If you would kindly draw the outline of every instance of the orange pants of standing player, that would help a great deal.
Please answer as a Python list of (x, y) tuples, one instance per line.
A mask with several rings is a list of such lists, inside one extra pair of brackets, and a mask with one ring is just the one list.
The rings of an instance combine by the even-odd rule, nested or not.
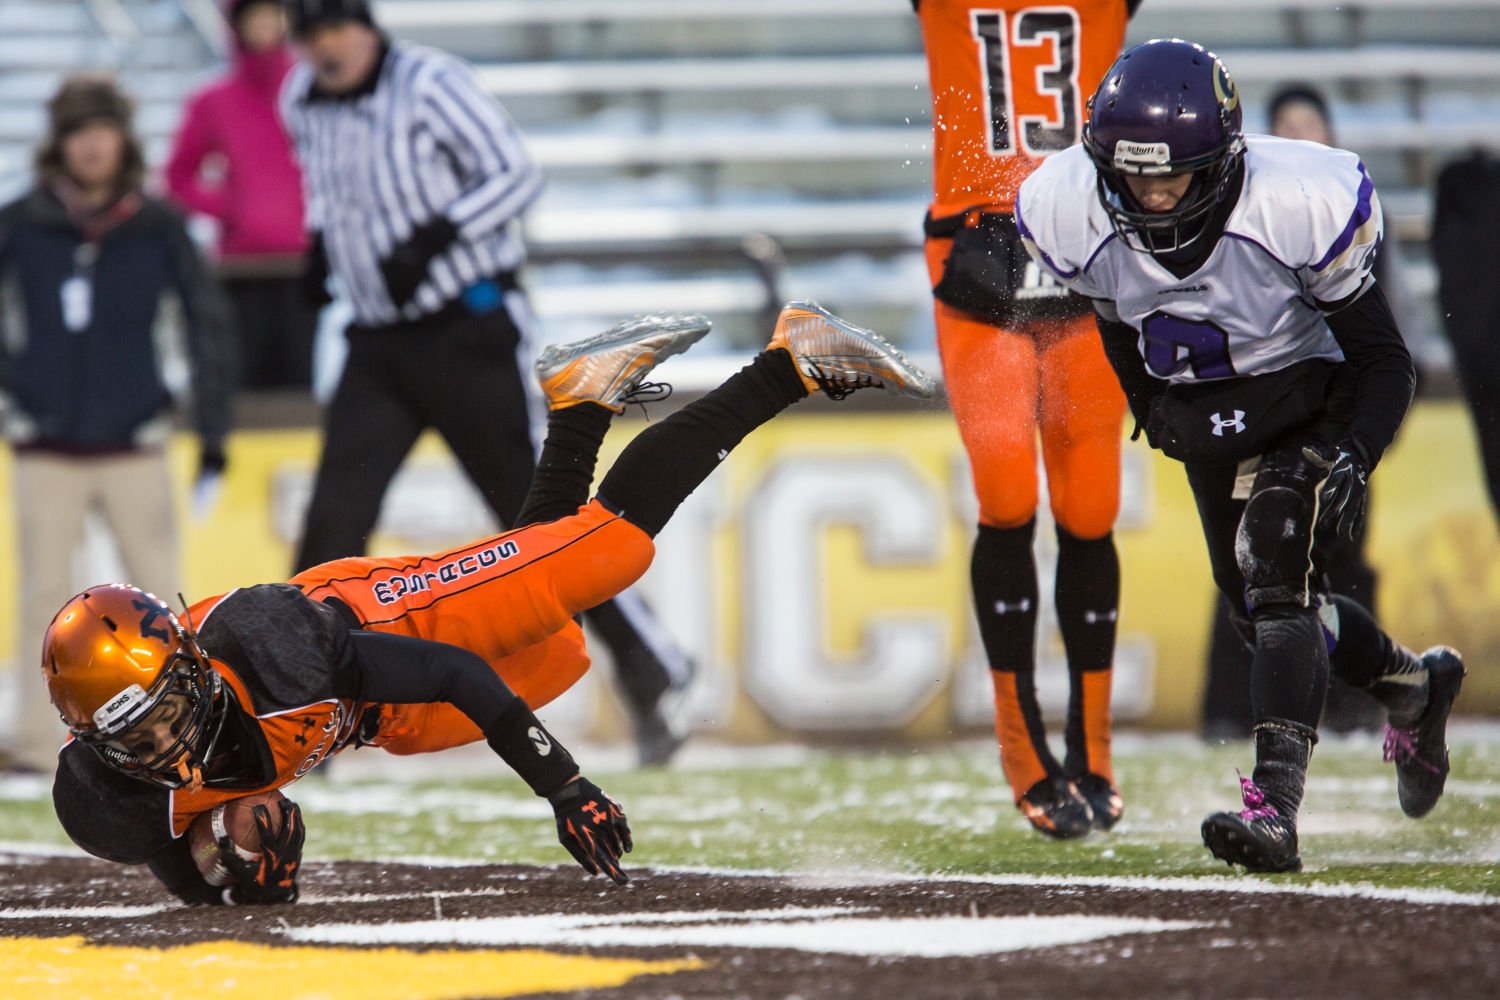
[[(948, 397), (970, 463), (981, 524), (1003, 529), (1022, 527), (1034, 518), (1039, 500), (1037, 445), (1039, 436), (1051, 512), (1058, 526), (1081, 540), (1099, 539), (1110, 533), (1119, 508), (1120, 435), (1126, 400), (1103, 351), (1092, 315), (1033, 323), (1023, 330), (1003, 330), (935, 300), (937, 338)], [(1016, 673), (995, 668), (996, 724), (1005, 774), (1017, 798), (1048, 775), (1021, 707)], [(1081, 676), (1082, 716), (1088, 741), (1089, 769), (1112, 780), (1109, 749), (1110, 671), (1087, 671)], [(952, 239), (929, 239), (925, 247), (932, 283), (939, 281)]]
[[(1000, 329), (940, 302), (935, 302), (937, 335), (947, 394), (970, 461), (981, 523), (1000, 528), (1020, 527), (1032, 519), (1038, 506), (1037, 439), (1040, 434), (1051, 511), (1057, 524), (1081, 539), (1099, 539), (1111, 530), (1119, 505), (1120, 430), (1126, 401), (1104, 353), (1092, 315), (1037, 323), (1021, 332)], [(929, 271), (936, 284), (951, 247), (951, 239), (928, 239), (926, 248)]]
[[(589, 666), (583, 635), (574, 616), (609, 599), (639, 579), (654, 557), (654, 543), (646, 532), (593, 501), (570, 517), (507, 531), (447, 552), (422, 557), (348, 558), (325, 563), (300, 573), (290, 581), (315, 601), (334, 596), (350, 608), (365, 629), (449, 643), (479, 654), (533, 710), (542, 707), (572, 686)], [(383, 705), (376, 745), (396, 755), (431, 752), (482, 740), (481, 730), (451, 704)]]

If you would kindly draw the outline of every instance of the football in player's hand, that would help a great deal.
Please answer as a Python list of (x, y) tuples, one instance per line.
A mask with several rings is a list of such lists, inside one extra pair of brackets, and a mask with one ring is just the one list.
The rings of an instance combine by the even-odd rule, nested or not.
[(252, 811), (255, 806), (262, 805), (267, 807), (273, 831), (278, 833), (282, 820), (280, 802), (284, 797), (278, 789), (231, 800), (195, 817), (187, 832), (191, 854), (197, 868), (209, 884), (217, 886), (229, 885), (235, 880), (220, 858), (220, 839), (227, 836), (239, 857), (246, 861), (256, 861), (260, 854), (260, 836)]

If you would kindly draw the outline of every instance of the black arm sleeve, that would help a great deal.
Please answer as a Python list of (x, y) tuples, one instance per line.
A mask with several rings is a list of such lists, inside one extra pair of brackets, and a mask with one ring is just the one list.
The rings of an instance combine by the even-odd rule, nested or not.
[(1144, 359), (1137, 347), (1139, 333), (1127, 324), (1110, 320), (1096, 314), (1096, 322), (1107, 359), (1114, 370), (1125, 394), (1138, 429), (1147, 425), (1152, 402), (1164, 392), (1168, 383), (1151, 375), (1146, 369)]
[(351, 654), (334, 680), (335, 694), (357, 701), (403, 704), (445, 702), (454, 705), (481, 730), (492, 748), (541, 796), (551, 793), (579, 772), (569, 752), (548, 733), (523, 700), (514, 694), (484, 659), (470, 651), (449, 644), (410, 637), (363, 631), (350, 632)]
[(364, 631), (349, 632), (352, 652), (334, 679), (334, 694), (357, 701), (403, 704), (446, 702), (455, 706), (482, 730), (487, 732), (510, 703), (518, 698), (480, 656), (458, 646), (413, 637)]
[(191, 857), (188, 838), (184, 836), (173, 841), (147, 861), (150, 871), (175, 897), (190, 905), (215, 905), (223, 903), (223, 889), (209, 884), (205, 881)]
[(1368, 469), (1373, 469), (1393, 439), (1408, 409), (1414, 394), (1416, 378), (1414, 365), (1380, 285), (1375, 281), (1365, 293), (1343, 308), (1324, 317), (1347, 360), (1356, 370), (1354, 411), (1347, 437)]

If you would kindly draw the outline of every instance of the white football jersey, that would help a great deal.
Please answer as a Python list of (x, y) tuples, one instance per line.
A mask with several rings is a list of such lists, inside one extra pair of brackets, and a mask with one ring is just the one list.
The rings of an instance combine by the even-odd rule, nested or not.
[(1247, 135), (1244, 187), (1208, 260), (1186, 278), (1177, 278), (1150, 254), (1132, 248), (1117, 234), (1096, 193), (1096, 170), (1080, 144), (1047, 159), (1022, 185), (1016, 207), (1016, 221), (1029, 252), (1044, 267), (1083, 295), (1113, 302), (1121, 320), (1141, 333), (1138, 345), (1152, 375), (1178, 383), (1273, 372), (1310, 358), (1344, 359), (1317, 303), (1339, 303), (1366, 283), (1382, 237), (1382, 215), (1373, 184), (1357, 155), (1315, 143)]

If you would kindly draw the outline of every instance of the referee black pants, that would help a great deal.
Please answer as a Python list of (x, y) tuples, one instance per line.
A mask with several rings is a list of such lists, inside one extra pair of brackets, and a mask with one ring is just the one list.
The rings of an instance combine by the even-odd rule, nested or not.
[(351, 328), (348, 358), (339, 386), (326, 414), (323, 449), (295, 566), (296, 572), (333, 559), (363, 554), (391, 479), (424, 429), (436, 428), (502, 524), (509, 525), (524, 502), (534, 462), (526, 397), (517, 357), (520, 334), (506, 309), (500, 308), (482, 315), (450, 314), (416, 323), (376, 329)]

